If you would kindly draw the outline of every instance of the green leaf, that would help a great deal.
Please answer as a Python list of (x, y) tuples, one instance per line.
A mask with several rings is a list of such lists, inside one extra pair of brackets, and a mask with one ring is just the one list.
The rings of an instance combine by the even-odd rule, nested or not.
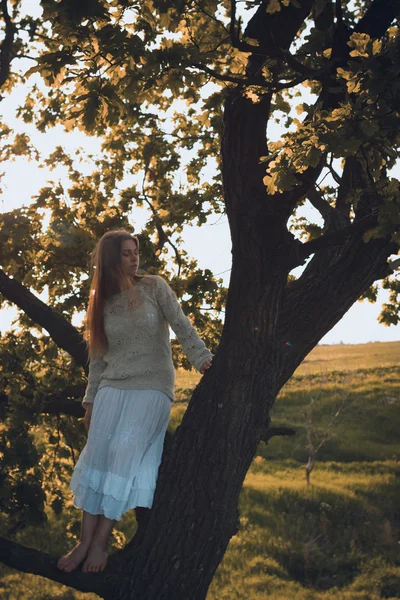
[(315, 167), (313, 168), (317, 167), (321, 159), (322, 155), (322, 153), (320, 149), (315, 147), (311, 147), (304, 157), (304, 164), (308, 166)]

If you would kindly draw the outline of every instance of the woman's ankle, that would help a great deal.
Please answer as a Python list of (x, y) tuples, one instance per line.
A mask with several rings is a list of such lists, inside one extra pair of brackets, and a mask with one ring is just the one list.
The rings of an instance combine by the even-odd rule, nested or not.
[(92, 548), (93, 549), (99, 549), (107, 553), (108, 543), (108, 541), (104, 541), (103, 539), (97, 539), (93, 538), (91, 541), (90, 545), (89, 550)]

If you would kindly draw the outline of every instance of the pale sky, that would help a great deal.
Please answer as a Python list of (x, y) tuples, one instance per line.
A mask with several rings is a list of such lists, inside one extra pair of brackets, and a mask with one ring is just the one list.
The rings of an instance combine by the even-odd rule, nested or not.
[[(231, 246), (227, 219), (225, 215), (215, 215), (208, 220), (207, 224), (200, 227), (185, 226), (183, 234), (185, 248), (189, 255), (197, 259), (201, 268), (209, 268), (228, 285), (231, 265)], [(320, 342), (325, 344), (348, 343), (366, 343), (372, 341), (400, 341), (400, 326), (387, 327), (376, 322), (381, 304), (387, 300), (389, 294), (384, 290), (380, 290), (377, 303), (357, 302), (342, 319)], [(39, 169), (35, 163), (21, 158), (12, 163), (2, 163), (2, 170), (5, 174), (1, 182), (3, 193), (0, 197), (0, 212), (5, 212), (29, 203), (32, 196), (50, 180), (54, 181), (65, 180), (66, 171), (61, 166), (51, 171), (45, 168)], [(84, 148), (87, 153), (99, 153), (100, 141), (87, 137), (82, 132), (64, 133), (60, 125), (43, 134), (37, 132), (33, 126), (18, 122), (15, 116), (15, 110), (23, 101), (27, 88), (17, 87), (14, 92), (0, 103), (0, 115), (5, 123), (12, 127), (15, 131), (23, 131), (29, 134), (34, 145), (45, 156), (51, 153), (59, 144), (67, 151), (72, 152), (78, 147)], [(0, 331), (5, 332), (16, 315), (15, 309), (0, 309)], [(141, 209), (135, 209), (132, 215), (133, 222), (138, 233), (146, 217), (145, 212)], [(269, 129), (269, 138), (278, 139), (280, 132), (279, 127), (273, 124)], [(19, 61), (22, 72), (30, 67), (32, 63)], [(33, 76), (30, 82), (39, 81), (39, 77)], [(304, 214), (309, 215), (312, 209), (306, 208)]]

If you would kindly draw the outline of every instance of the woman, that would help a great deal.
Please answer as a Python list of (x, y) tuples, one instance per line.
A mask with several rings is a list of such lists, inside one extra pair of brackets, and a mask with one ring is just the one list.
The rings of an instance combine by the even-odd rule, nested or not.
[(88, 383), (82, 404), (86, 411), (84, 422), (89, 436), (75, 467), (70, 485), (74, 495), (74, 507), (82, 509), (81, 538), (72, 550), (57, 561), (58, 568), (70, 573), (83, 562), (82, 572), (100, 572), (106, 567), (108, 541), (114, 525), (126, 511), (137, 506), (151, 508), (174, 391), (175, 372), (172, 361), (168, 323), (172, 327), (192, 364), (203, 374), (211, 365), (212, 356), (183, 312), (172, 290), (160, 276), (138, 276), (139, 254), (139, 239), (124, 230), (112, 230), (103, 235), (93, 252), (92, 261), (94, 271), (85, 326), (85, 334), (90, 358)]

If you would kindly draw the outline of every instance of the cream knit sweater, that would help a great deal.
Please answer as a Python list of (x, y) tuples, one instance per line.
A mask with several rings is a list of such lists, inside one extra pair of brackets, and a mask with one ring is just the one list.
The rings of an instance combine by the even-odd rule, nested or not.
[(173, 366), (168, 323), (172, 327), (188, 358), (198, 371), (205, 361), (212, 356), (183, 312), (175, 295), (165, 280), (159, 276), (145, 276), (135, 285), (133, 297), (128, 296), (128, 292), (121, 292), (107, 299), (104, 308), (104, 325), (109, 347), (102, 355), (90, 358), (88, 382), (82, 404), (84, 408), (94, 401), (97, 390), (106, 385), (122, 389), (155, 389), (166, 393), (173, 400), (174, 394), (175, 370)]

